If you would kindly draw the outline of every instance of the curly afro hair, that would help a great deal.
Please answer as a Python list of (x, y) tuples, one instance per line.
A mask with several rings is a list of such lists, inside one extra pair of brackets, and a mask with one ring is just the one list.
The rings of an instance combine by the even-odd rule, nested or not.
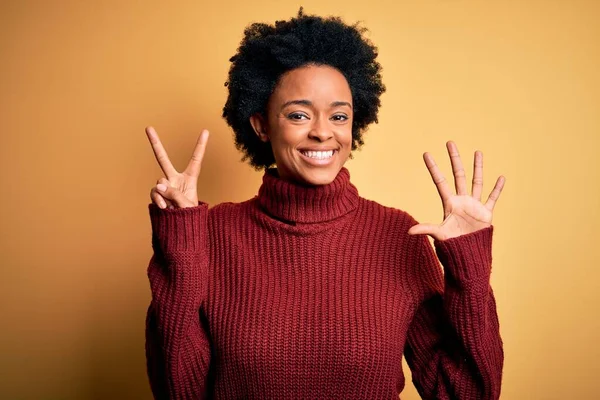
[(307, 65), (326, 65), (336, 68), (345, 76), (351, 90), (354, 110), (352, 132), (352, 150), (356, 150), (364, 144), (362, 134), (368, 125), (377, 121), (377, 114), (381, 103), (379, 97), (385, 90), (381, 75), (381, 65), (376, 61), (377, 49), (363, 34), (367, 29), (357, 25), (347, 25), (338, 17), (322, 17), (304, 14), (301, 7), (297, 16), (287, 21), (276, 21), (273, 26), (263, 23), (254, 23), (245, 28), (244, 35), (236, 54), (230, 58), (231, 64), (226, 85), (229, 92), (222, 116), (234, 130), (236, 148), (244, 153), (243, 161), (249, 160), (250, 164), (257, 169), (269, 168), (275, 162), (270, 143), (263, 143), (255, 133), (250, 123), (250, 117), (257, 113), (266, 114), (267, 103), (281, 76), (288, 71)]

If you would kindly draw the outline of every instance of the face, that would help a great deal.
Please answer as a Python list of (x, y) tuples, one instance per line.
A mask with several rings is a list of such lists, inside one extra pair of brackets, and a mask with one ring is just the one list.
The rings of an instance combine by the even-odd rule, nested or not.
[(352, 124), (353, 114), (352, 95), (345, 77), (337, 70), (331, 67), (310, 65), (289, 71), (282, 76), (268, 102), (266, 118), (258, 114), (251, 117), (251, 123), (260, 139), (271, 144), (279, 175), (283, 179), (313, 185), (321, 185), (331, 183), (350, 156), (352, 143)]

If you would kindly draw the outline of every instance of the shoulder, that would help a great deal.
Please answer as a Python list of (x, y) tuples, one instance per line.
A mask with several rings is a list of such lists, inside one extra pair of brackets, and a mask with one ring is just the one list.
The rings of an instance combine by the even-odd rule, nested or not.
[(217, 226), (221, 228), (234, 226), (238, 226), (241, 224), (245, 224), (251, 213), (253, 208), (255, 208), (255, 201), (256, 197), (240, 202), (225, 202), (219, 203), (209, 208), (208, 213), (208, 219), (209, 225), (215, 227)]
[(360, 228), (362, 237), (368, 238), (374, 247), (382, 249), (392, 263), (395, 275), (402, 283), (408, 292), (413, 292), (414, 283), (423, 281), (423, 266), (421, 260), (424, 252), (432, 250), (426, 235), (409, 235), (408, 230), (418, 222), (410, 213), (402, 209), (383, 205), (375, 201), (361, 198), (361, 211), (365, 224)]
[(221, 219), (236, 215), (242, 213), (246, 212), (250, 208), (251, 208), (255, 198), (253, 198), (240, 202), (225, 202), (219, 203), (209, 208), (208, 212), (211, 219)]
[(409, 235), (408, 230), (413, 226), (418, 224), (417, 220), (408, 212), (402, 209), (383, 205), (375, 201), (361, 198), (361, 205), (363, 217), (362, 217), (364, 229), (373, 232), (377, 241), (389, 244), (392, 251), (399, 257), (404, 259), (406, 254), (410, 254), (410, 259), (420, 255), (426, 248), (431, 246), (426, 235)]
[(406, 234), (409, 228), (418, 223), (414, 217), (406, 211), (402, 209), (383, 205), (373, 200), (360, 197), (360, 209), (362, 216), (365, 220), (371, 220), (376, 224), (393, 230), (397, 234)]
[(419, 281), (428, 280), (427, 287), (439, 287), (439, 265), (435, 255), (435, 251), (427, 235), (409, 235), (408, 230), (414, 225), (419, 223), (413, 216), (406, 211), (401, 209), (382, 205), (374, 201), (364, 199), (365, 206), (374, 210), (379, 214), (385, 216), (385, 218), (380, 218), (379, 223), (382, 227), (383, 237), (392, 243), (391, 247), (398, 266), (410, 278), (409, 281)]

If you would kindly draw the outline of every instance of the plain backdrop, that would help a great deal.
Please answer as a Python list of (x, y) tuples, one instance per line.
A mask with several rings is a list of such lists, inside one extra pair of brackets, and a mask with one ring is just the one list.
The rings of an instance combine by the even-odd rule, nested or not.
[[(230, 61), (249, 22), (290, 19), (302, 4), (307, 13), (342, 16), (349, 23), (360, 21), (379, 50), (387, 92), (383, 95), (379, 121), (366, 132), (366, 144), (347, 165), (361, 196), (408, 211), (421, 222), (441, 222), (441, 203), (421, 156), (429, 150), (448, 178), (452, 178), (445, 142), (456, 141), (471, 179), (474, 150), (483, 151), (486, 199), (498, 175), (506, 175), (506, 187), (495, 209), (492, 283), (496, 296), (505, 353), (502, 399), (591, 399), (597, 396), (599, 320), (600, 122), (600, 2), (592, 0), (496, 1), (429, 0), (377, 1), (340, 0), (268, 1), (14, 1), (0, 1), (0, 398), (11, 399), (150, 399), (145, 369), (144, 322), (150, 294), (146, 271), (150, 255), (149, 191), (161, 174), (143, 130), (146, 125), (155, 125), (176, 167), (184, 169), (201, 128), (209, 128), (211, 135), (199, 184), (199, 198), (210, 203), (245, 200), (256, 194), (263, 175), (241, 162), (229, 129), (220, 116), (226, 97), (225, 82)], [(408, 384), (402, 399), (418, 399), (405, 363)]]

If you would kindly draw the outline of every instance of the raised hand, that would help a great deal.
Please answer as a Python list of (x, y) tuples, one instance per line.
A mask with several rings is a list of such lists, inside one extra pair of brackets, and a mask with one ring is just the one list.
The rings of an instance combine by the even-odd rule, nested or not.
[(440, 225), (430, 224), (417, 224), (409, 229), (408, 234), (427, 234), (438, 240), (444, 240), (470, 233), (491, 226), (493, 209), (500, 195), (505, 183), (504, 175), (497, 179), (495, 186), (484, 205), (481, 201), (481, 196), (483, 184), (483, 154), (479, 151), (475, 151), (474, 162), (474, 173), (472, 183), (472, 192), (469, 196), (467, 189), (466, 175), (459, 154), (457, 146), (454, 142), (450, 141), (446, 143), (455, 179), (456, 194), (453, 194), (446, 180), (439, 170), (432, 156), (427, 152), (422, 156), (441, 197), (444, 213), (444, 220)]
[(160, 208), (177, 208), (194, 207), (198, 205), (197, 188), (197, 181), (199, 176), (209, 134), (208, 130), (204, 129), (198, 139), (190, 161), (185, 170), (181, 173), (174, 168), (154, 128), (148, 126), (145, 131), (150, 142), (155, 156), (165, 176), (157, 181), (157, 185), (151, 190), (150, 195), (153, 202)]

